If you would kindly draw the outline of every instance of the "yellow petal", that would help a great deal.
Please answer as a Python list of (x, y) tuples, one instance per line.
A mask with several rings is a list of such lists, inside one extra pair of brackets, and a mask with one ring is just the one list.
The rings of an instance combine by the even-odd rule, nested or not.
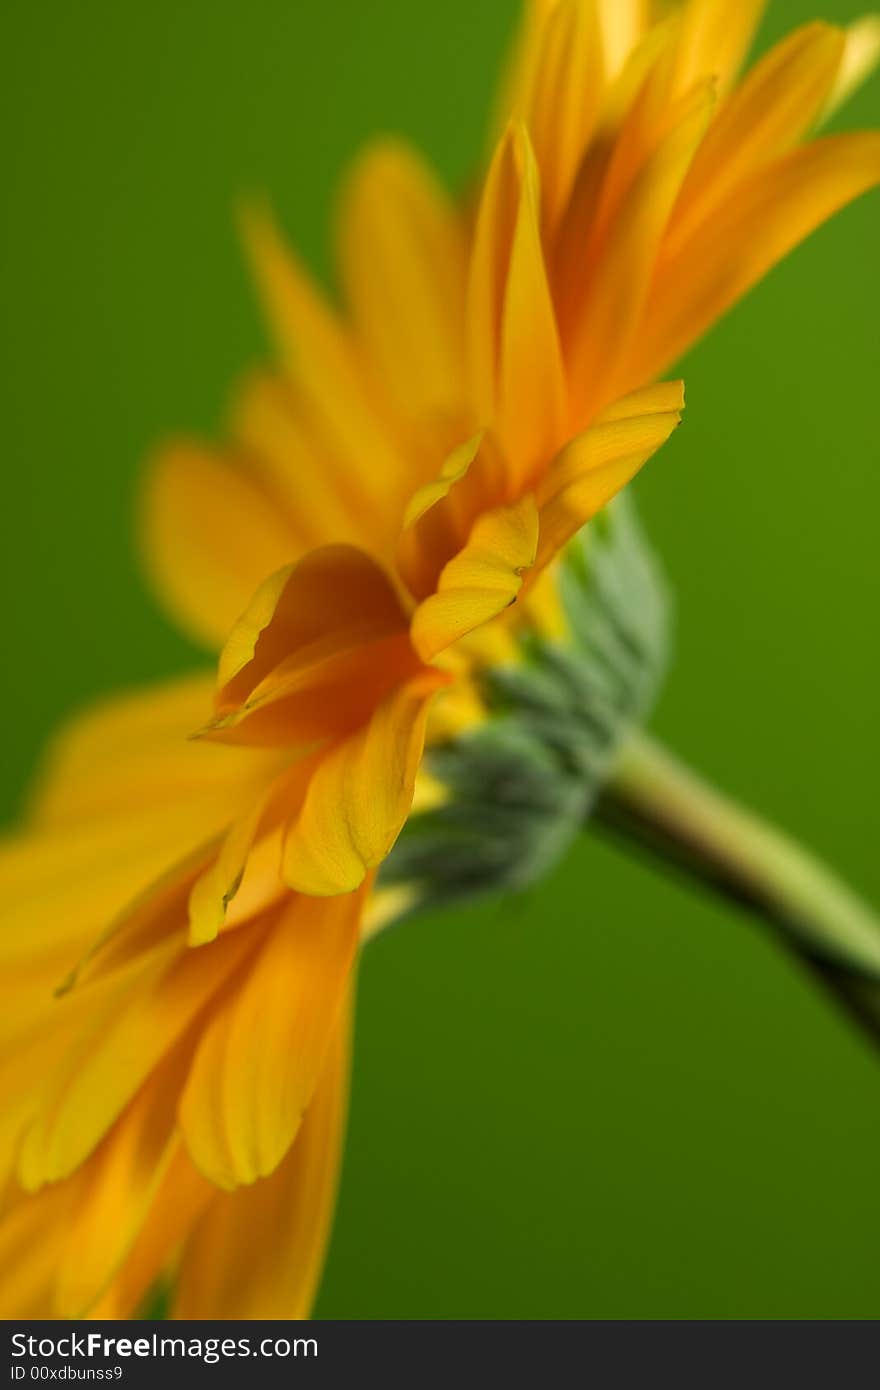
[(466, 270), (464, 226), (457, 209), (418, 154), (401, 141), (386, 140), (370, 147), (359, 159), (344, 190), (339, 229), (341, 276), (356, 332), (404, 412), (420, 418), (459, 414), (463, 406), (464, 301)]
[(363, 894), (350, 894), (332, 898), (296, 897), (271, 931), (242, 982), (202, 1036), (181, 1101), (180, 1124), (193, 1162), (211, 1182), (228, 1189), (272, 1174), (292, 1144), (311, 1099), (334, 1033), (359, 934)]
[(0, 938), (0, 959), (6, 968), (48, 958), (56, 959), (56, 985), (106, 927), (124, 911), (141, 891), (164, 873), (187, 844), (192, 828), (188, 808), (171, 807), (163, 819), (155, 813), (121, 816), (119, 825), (104, 821), (77, 828), (28, 833), (10, 839), (0, 847), (0, 886), (4, 907), (4, 930)]
[(603, 424), (672, 412), (681, 412), (685, 405), (684, 383), (681, 379), (651, 384), (620, 398), (602, 412), (596, 423)]
[(148, 574), (159, 599), (192, 638), (210, 649), (217, 649), (263, 576), (289, 561), (299, 548), (296, 535), (272, 500), (239, 465), (196, 444), (182, 443), (166, 447), (152, 461), (146, 473), (140, 508), (141, 545)]
[(751, 46), (767, 5), (767, 0), (687, 0), (683, 8), (679, 58), (677, 78), (679, 92), (685, 91), (695, 82), (707, 76), (715, 77), (722, 97), (732, 87)]
[[(31, 798), (30, 820), (44, 829), (82, 829), (86, 823), (108, 822), (117, 827), (128, 817), (142, 824), (145, 812), (173, 815), (174, 808), (190, 807), (191, 833), (181, 842), (176, 824), (168, 827), (167, 838), (175, 863), (188, 846), (208, 838), (238, 806), (249, 788), (257, 788), (277, 763), (276, 755), (221, 749), (190, 742), (190, 735), (212, 710), (214, 679), (207, 674), (170, 681), (103, 700), (68, 722), (51, 741)], [(213, 808), (207, 815), (199, 814), (198, 807)], [(155, 824), (161, 830), (162, 818), (156, 815)]]
[(850, 24), (845, 31), (845, 45), (843, 55), (834, 86), (820, 118), (823, 122), (830, 120), (839, 109), (870, 76), (880, 61), (880, 15), (870, 14)]
[(192, 946), (204, 945), (215, 939), (225, 920), (228, 904), (235, 896), (243, 878), (247, 862), (273, 790), (270, 786), (246, 811), (233, 822), (209, 868), (199, 875), (190, 892), (188, 903), (189, 941)]
[(804, 26), (781, 42), (755, 66), (720, 111), (707, 134), (687, 176), (670, 228), (665, 250), (669, 255), (719, 202), (732, 193), (737, 184), (796, 143), (815, 122), (839, 70), (844, 47), (843, 32), (827, 24), (815, 23)]
[(632, 375), (644, 380), (658, 374), (679, 356), (800, 241), (840, 208), (880, 181), (880, 135), (867, 133), (827, 137), (787, 154), (736, 190), (735, 195), (718, 208), (671, 258), (661, 261), (631, 364)]
[(399, 496), (401, 478), (406, 478), (407, 460), (400, 452), (384, 410), (375, 393), (349, 334), (282, 238), (266, 208), (252, 206), (246, 209), (242, 220), (244, 236), (265, 311), (289, 371), (300, 392), (316, 439), (336, 458), (361, 471), (368, 466), (378, 498), (395, 499)]
[(306, 894), (323, 895), (346, 893), (360, 886), (370, 869), (378, 865), (390, 851), (410, 811), (415, 780), (422, 754), (428, 708), (441, 677), (423, 676), (409, 682), (384, 700), (365, 727), (337, 746), (322, 762), (313, 776), (302, 812), (289, 829), (284, 850), (283, 875), (290, 886)]
[(489, 130), (493, 149), (511, 119), (524, 117), (534, 85), (534, 75), (545, 25), (555, 10), (558, 0), (523, 0), (520, 10), (520, 16), (504, 63), (494, 100)]
[(30, 1189), (66, 1176), (76, 1168), (98, 1144), (146, 1078), (260, 940), (259, 933), (228, 933), (203, 951), (192, 952), (174, 942), (158, 949), (153, 958), (121, 972), (112, 989), (102, 991), (87, 1024), (81, 1027), (61, 1064), (52, 1076), (38, 1115), (24, 1137), (19, 1166), (22, 1183)]
[(362, 461), (336, 458), (315, 433), (301, 398), (288, 378), (260, 372), (251, 374), (240, 387), (233, 402), (231, 429), (238, 449), (247, 460), (249, 473), (262, 487), (284, 517), (296, 544), (286, 558), (293, 561), (301, 554), (329, 542), (359, 544), (383, 552), (395, 522), (383, 515), (385, 508), (377, 500), (376, 485)]
[(522, 574), (534, 563), (538, 540), (538, 518), (534, 498), (528, 495), (513, 507), (495, 509), (478, 520), (464, 549), (445, 566), (440, 578), (437, 592), (425, 600), (415, 612), (412, 627), (413, 643), (423, 660), (428, 661), (461, 637), (495, 617), (514, 601), (522, 585)]
[(316, 1292), (332, 1220), (346, 1117), (349, 1061), (348, 1021), (338, 1024), (321, 1075), (291, 1152), (271, 1176), (233, 1193), (219, 1194), (213, 1201), (187, 1241), (177, 1281), (172, 1317), (183, 1319), (220, 1319), (303, 1318), (309, 1315)]
[(497, 404), (493, 424), (510, 468), (512, 489), (519, 490), (536, 467), (545, 462), (562, 426), (565, 407), (564, 374), (554, 307), (550, 291), (541, 238), (538, 172), (526, 131), (521, 128), (512, 134), (517, 148), (520, 188), (502, 307)]
[[(210, 707), (211, 682), (199, 676), (113, 698), (71, 721), (52, 742), (32, 801), (29, 826), (0, 844), (0, 891), (3, 897), (6, 929), (0, 936), (0, 962), (20, 979), (28, 963), (54, 974), (46, 989), (47, 999), (79, 960), (118, 925), (129, 936), (155, 940), (149, 920), (164, 912), (182, 881), (207, 859), (211, 843), (258, 793), (279, 765), (277, 756), (198, 746), (188, 741), (188, 733)], [(28, 1005), (28, 991), (19, 991), (7, 1012)]]
[(603, 419), (566, 446), (556, 458), (542, 481), (540, 493), (540, 546), (535, 573), (551, 561), (573, 535), (613, 497), (668, 438), (680, 421), (680, 410), (684, 403), (681, 383), (670, 383), (633, 394), (607, 412)]
[(618, 73), (641, 37), (651, 18), (649, 0), (596, 0), (602, 35), (606, 69), (611, 78)]

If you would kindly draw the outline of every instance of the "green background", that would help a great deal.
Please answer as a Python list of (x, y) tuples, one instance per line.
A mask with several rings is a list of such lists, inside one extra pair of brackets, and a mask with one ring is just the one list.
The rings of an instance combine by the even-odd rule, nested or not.
[[(587, 837), (547, 884), (524, 899), (433, 918), (381, 938), (363, 961), (352, 1121), (337, 1227), (318, 1313), (321, 1317), (866, 1318), (880, 1315), (880, 1065), (774, 945), (744, 919)], [(421, 143), (453, 182), (464, 178), (477, 151), (499, 53), (515, 8), (508, 0), (186, 0), (16, 3), (0, 19), (2, 172), (8, 211), (2, 225), (2, 355), (3, 815), (12, 817), (43, 739), (60, 717), (98, 692), (186, 669), (196, 655), (157, 612), (139, 576), (129, 523), (140, 459), (167, 431), (218, 429), (228, 383), (266, 349), (233, 234), (230, 208), (238, 192), (268, 188), (298, 242), (323, 270), (337, 172), (367, 133), (397, 128)], [(641, 506), (679, 594), (678, 662), (654, 723), (660, 734), (724, 785), (789, 825), (880, 902), (878, 839), (878, 346), (880, 201), (869, 198), (843, 214), (781, 268), (691, 355), (687, 424), (637, 484)], [(761, 43), (814, 16), (809, 0), (776, 0)], [(880, 118), (880, 84), (855, 99), (843, 123), (867, 126)], [(823, 0), (828, 17), (852, 18), (851, 0)]]

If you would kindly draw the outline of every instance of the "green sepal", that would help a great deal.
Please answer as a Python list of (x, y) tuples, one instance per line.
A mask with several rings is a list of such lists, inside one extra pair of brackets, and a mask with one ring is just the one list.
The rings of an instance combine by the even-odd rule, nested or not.
[(568, 628), (565, 640), (549, 641), (528, 630), (520, 636), (520, 660), (486, 674), (483, 693), (491, 716), (483, 723), (451, 743), (430, 749), (427, 767), (448, 791), (448, 801), (435, 809), (411, 818), (381, 873), (381, 884), (414, 886), (419, 908), (491, 893), (520, 891), (545, 875), (566, 850), (588, 817), (624, 737), (647, 718), (666, 669), (669, 637), (669, 602), (665, 583), (627, 498), (619, 497), (572, 542), (558, 566), (559, 593)]

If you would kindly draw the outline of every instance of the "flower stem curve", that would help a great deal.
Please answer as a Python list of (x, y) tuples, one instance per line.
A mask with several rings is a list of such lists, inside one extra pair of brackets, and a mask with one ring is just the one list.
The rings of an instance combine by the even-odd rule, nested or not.
[(758, 914), (880, 1048), (880, 917), (827, 866), (794, 839), (716, 789), (650, 737), (641, 733), (631, 736), (622, 749), (591, 823), (649, 852), (651, 856)]

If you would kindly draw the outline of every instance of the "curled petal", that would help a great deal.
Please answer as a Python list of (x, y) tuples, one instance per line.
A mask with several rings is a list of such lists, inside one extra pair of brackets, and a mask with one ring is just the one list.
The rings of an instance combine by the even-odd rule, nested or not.
[(289, 827), (284, 849), (283, 876), (291, 887), (306, 894), (329, 895), (350, 892), (360, 886), (370, 869), (376, 867), (390, 851), (409, 813), (423, 747), (429, 705), (443, 678), (438, 672), (417, 677), (391, 694), (381, 703), (365, 727), (338, 745), (325, 757), (312, 778), (301, 813)]
[(465, 547), (445, 567), (440, 575), (437, 592), (424, 600), (415, 613), (412, 625), (412, 640), (422, 659), (428, 661), (459, 639), (492, 619), (514, 602), (522, 584), (522, 574), (534, 564), (538, 542), (538, 514), (533, 495), (527, 494), (518, 504), (488, 512), (478, 520)]
[(564, 448), (556, 458), (542, 481), (540, 492), (540, 544), (536, 572), (549, 563), (578, 530), (614, 496), (669, 437), (680, 422), (684, 399), (682, 382), (650, 387), (617, 403), (599, 421)]

